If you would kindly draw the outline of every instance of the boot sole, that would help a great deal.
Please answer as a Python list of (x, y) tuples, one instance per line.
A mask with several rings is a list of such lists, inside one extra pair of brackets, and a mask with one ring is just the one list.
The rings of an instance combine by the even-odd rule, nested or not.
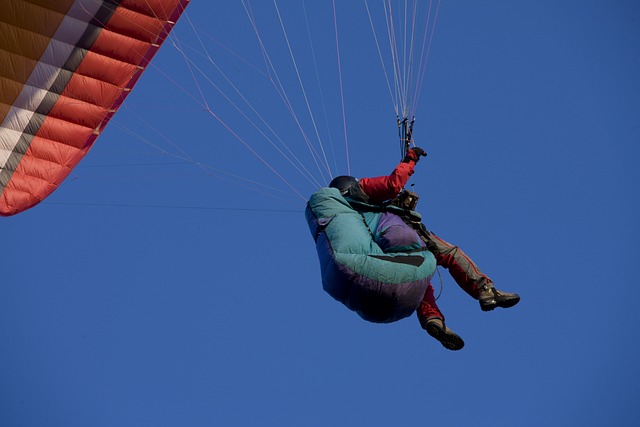
[(449, 330), (449, 331), (441, 328), (436, 325), (432, 324), (428, 324), (426, 328), (427, 333), (431, 336), (437, 340), (446, 348), (450, 350), (455, 351), (462, 349), (464, 346), (464, 342), (461, 337)]

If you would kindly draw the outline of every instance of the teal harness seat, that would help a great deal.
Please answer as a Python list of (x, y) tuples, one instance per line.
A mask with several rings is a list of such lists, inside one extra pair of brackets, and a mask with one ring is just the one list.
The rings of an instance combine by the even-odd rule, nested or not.
[[(393, 206), (382, 207), (348, 200), (335, 188), (322, 188), (310, 197), (305, 213), (310, 230), (315, 241), (320, 264), (323, 288), (327, 293), (366, 320), (378, 323), (389, 323), (410, 316), (419, 306), (436, 268), (436, 261), (433, 255), (423, 247), (417, 234), (399, 219), (402, 210)], [(401, 245), (388, 245), (388, 236), (404, 226), (403, 233), (415, 233), (415, 238)], [(419, 214), (412, 210), (411, 214), (419, 218)], [(395, 223), (388, 218), (400, 220)]]

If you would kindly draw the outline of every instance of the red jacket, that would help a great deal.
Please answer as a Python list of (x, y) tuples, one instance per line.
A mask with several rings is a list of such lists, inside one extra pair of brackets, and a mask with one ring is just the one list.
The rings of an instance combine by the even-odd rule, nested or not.
[(415, 162), (412, 160), (407, 163), (402, 161), (389, 176), (385, 176), (370, 178), (361, 178), (359, 182), (362, 189), (370, 199), (371, 202), (380, 203), (395, 198), (407, 183), (410, 177), (414, 172)]

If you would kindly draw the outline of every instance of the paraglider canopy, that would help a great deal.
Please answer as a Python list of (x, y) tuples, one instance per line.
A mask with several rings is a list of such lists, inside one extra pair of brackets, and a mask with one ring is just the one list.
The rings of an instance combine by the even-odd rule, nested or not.
[(39, 203), (55, 190), (90, 149), (99, 135), (127, 96), (190, 0), (64, 0), (31, 2), (24, 0), (3, 0), (0, 18), (0, 82), (2, 101), (0, 105), (0, 215), (6, 216), (16, 214)]

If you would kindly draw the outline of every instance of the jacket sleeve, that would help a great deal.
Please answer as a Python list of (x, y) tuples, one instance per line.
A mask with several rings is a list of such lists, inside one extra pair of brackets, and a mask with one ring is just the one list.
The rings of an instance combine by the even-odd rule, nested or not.
[(385, 176), (369, 178), (361, 178), (359, 182), (363, 190), (369, 197), (372, 202), (379, 203), (392, 199), (397, 196), (406, 184), (411, 176), (414, 172), (415, 162), (412, 160), (407, 163), (403, 162), (399, 164), (389, 176)]

